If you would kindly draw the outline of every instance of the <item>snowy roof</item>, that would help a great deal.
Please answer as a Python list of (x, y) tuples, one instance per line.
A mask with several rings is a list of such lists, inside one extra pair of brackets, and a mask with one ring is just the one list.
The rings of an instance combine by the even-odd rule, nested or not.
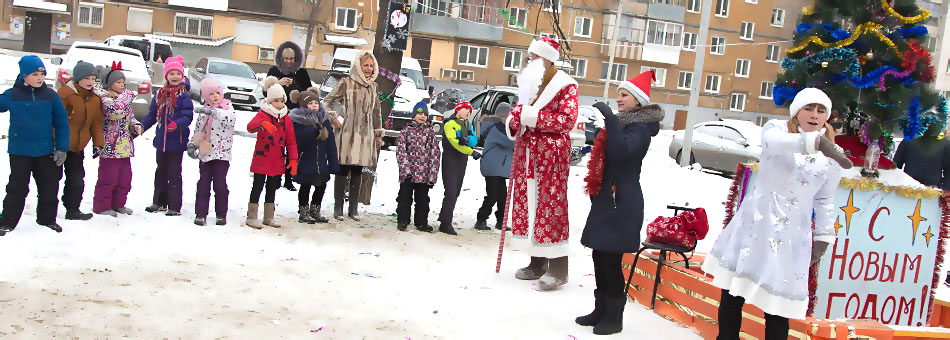
[(145, 34), (145, 38), (161, 40), (169, 42), (198, 45), (203, 46), (218, 47), (234, 39), (234, 37), (229, 37), (217, 40), (208, 40), (198, 39), (179, 37), (167, 35), (163, 35)]
[(325, 42), (331, 44), (335, 45), (352, 46), (367, 46), (368, 44), (365, 39), (345, 36), (334, 35), (327, 34), (325, 37)]
[(67, 5), (39, 0), (13, 0), (13, 6), (18, 7), (22, 7), (41, 10), (45, 11), (56, 12), (60, 12), (68, 14)]

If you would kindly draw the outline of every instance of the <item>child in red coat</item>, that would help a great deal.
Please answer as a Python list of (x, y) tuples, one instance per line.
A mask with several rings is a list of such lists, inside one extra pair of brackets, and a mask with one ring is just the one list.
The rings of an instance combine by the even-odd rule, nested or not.
[[(277, 84), (277, 78), (270, 76), (264, 80), (263, 87), (267, 94), (260, 111), (247, 125), (248, 132), (257, 133), (257, 140), (250, 169), (254, 176), (248, 209), (246, 224), (250, 227), (261, 230), (262, 225), (257, 219), (260, 195), (266, 185), (266, 190), (264, 208), (263, 225), (279, 228), (280, 226), (275, 219), (275, 194), (280, 185), (280, 180), (286, 169), (290, 169), (292, 175), (296, 174), (298, 152), (292, 123), (285, 103), (287, 98), (283, 88)], [(290, 158), (288, 163), (284, 155)]]

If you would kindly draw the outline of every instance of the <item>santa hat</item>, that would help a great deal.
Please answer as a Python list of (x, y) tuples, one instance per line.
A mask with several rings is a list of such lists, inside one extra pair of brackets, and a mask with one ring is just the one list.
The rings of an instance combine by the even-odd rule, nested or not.
[(174, 57), (170, 57), (165, 60), (163, 71), (163, 78), (167, 79), (167, 76), (170, 71), (177, 71), (184, 75), (184, 62), (182, 56), (179, 55)]
[(801, 108), (811, 104), (817, 104), (822, 105), (829, 114), (829, 121), (831, 118), (832, 101), (824, 92), (816, 88), (805, 88), (797, 94), (790, 105), (789, 110), (791, 116), (795, 117)]
[(532, 42), (529, 47), (528, 52), (533, 53), (542, 58), (554, 62), (558, 62), (560, 54), (559, 51), (560, 47), (560, 43), (550, 37), (545, 36), (533, 41)]
[(471, 112), (473, 108), (469, 101), (465, 100), (459, 100), (454, 110), (455, 114), (456, 113), (461, 109), (467, 109)]
[(650, 105), (650, 93), (652, 82), (656, 79), (654, 70), (648, 70), (632, 78), (622, 82), (619, 85), (619, 89), (624, 89), (634, 95), (641, 105)]

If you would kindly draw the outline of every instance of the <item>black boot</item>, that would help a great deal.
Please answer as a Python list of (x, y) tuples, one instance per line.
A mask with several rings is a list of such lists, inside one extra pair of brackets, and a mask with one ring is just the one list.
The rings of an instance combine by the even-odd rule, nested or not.
[(315, 221), (317, 223), (327, 223), (329, 220), (321, 214), (321, 205), (313, 204), (310, 207), (310, 212), (309, 210), (310, 215)]
[(207, 221), (205, 216), (197, 216), (195, 220), (194, 219), (194, 224), (200, 226), (205, 226), (207, 225)]
[(337, 220), (342, 221), (344, 220), (344, 191), (345, 191), (347, 176), (336, 175), (334, 179), (334, 213), (333, 217)]
[(600, 321), (594, 326), (593, 333), (597, 335), (606, 335), (618, 333), (622, 331), (623, 325), (622, 326), (623, 311), (627, 300), (626, 296), (621, 295), (617, 296), (605, 296), (601, 298), (603, 300), (602, 304), (603, 314)]
[(486, 221), (480, 221), (477, 221), (473, 229), (485, 231), (486, 230), (492, 230), (488, 226)]
[(66, 216), (65, 216), (67, 220), (82, 220), (80, 221), (90, 220), (93, 216), (93, 214), (89, 213), (84, 213), (77, 209), (75, 210), (71, 210), (66, 212)]
[(408, 227), (408, 224), (406, 223), (398, 223), (397, 226), (397, 230), (400, 231), (406, 231)]
[(441, 222), (440, 224), (439, 231), (450, 235), (457, 235), (457, 233), (454, 229), (452, 225), (448, 223)]
[(144, 209), (146, 212), (151, 213), (155, 213), (160, 212), (167, 211), (167, 206), (162, 206), (155, 204), (153, 204)]
[(361, 176), (354, 176), (350, 178), (349, 195), (349, 209), (348, 216), (352, 219), (356, 221), (360, 221), (361, 217), (358, 210), (361, 185)]
[[(496, 230), (501, 230), (502, 228), (502, 223), (501, 221), (497, 221), (495, 227)], [(506, 231), (511, 231), (511, 228), (509, 227), (505, 227)]]
[(8, 233), (12, 232), (15, 228), (15, 226), (1, 225), (0, 226), (0, 236), (3, 236)]
[(315, 224), (316, 220), (311, 217), (309, 211), (309, 207), (306, 205), (300, 205), (298, 211), (298, 222), (302, 223), (311, 224)]
[(590, 314), (578, 317), (575, 320), (576, 323), (583, 326), (594, 326), (598, 324), (601, 320), (603, 316), (603, 297), (599, 290), (595, 289), (594, 293), (595, 301), (595, 305), (594, 310)]
[(289, 169), (285, 172), (284, 181), (284, 188), (285, 188), (290, 191), (296, 191), (298, 190), (294, 187), (290, 173)]
[(434, 231), (434, 229), (430, 226), (427, 224), (423, 224), (421, 225), (417, 225), (416, 228), (419, 231), (430, 233)]
[(52, 224), (42, 225), (52, 230), (58, 232), (56, 233), (61, 233), (63, 228), (56, 223), (54, 221)]

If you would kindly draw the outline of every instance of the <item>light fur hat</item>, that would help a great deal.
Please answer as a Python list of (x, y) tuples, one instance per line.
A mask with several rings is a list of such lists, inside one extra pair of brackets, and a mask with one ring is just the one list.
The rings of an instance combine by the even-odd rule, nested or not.
[(790, 116), (795, 117), (801, 108), (811, 104), (818, 104), (824, 106), (830, 117), (832, 108), (832, 101), (824, 92), (816, 88), (805, 88), (796, 95), (789, 107)]
[(285, 92), (282, 86), (278, 84), (278, 79), (273, 76), (268, 76), (263, 83), (263, 87), (266, 93), (265, 103), (270, 103), (275, 100), (279, 99), (283, 99), (286, 101), (287, 97)]

